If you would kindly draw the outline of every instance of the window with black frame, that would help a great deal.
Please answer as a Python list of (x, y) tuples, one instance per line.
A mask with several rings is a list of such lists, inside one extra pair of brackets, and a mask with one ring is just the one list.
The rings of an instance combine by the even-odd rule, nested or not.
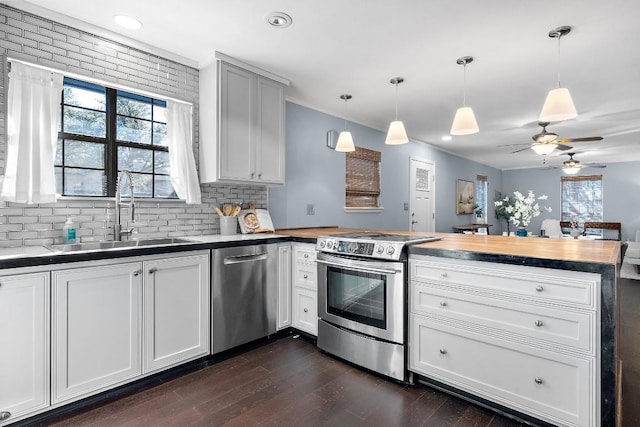
[(62, 121), (55, 158), (57, 192), (64, 196), (97, 196), (114, 197), (115, 185), (118, 170), (130, 170), (134, 177), (136, 197), (178, 198), (170, 182), (169, 155), (166, 133), (166, 101), (70, 78), (65, 78), (62, 99)]

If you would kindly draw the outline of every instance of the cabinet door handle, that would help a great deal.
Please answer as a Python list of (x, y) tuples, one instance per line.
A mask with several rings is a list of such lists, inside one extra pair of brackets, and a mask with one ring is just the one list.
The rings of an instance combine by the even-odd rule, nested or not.
[(445, 307), (447, 306), (447, 302), (445, 301), (441, 301), (440, 304), (441, 307)]
[(537, 285), (539, 286), (536, 286), (535, 290), (538, 292), (542, 292), (544, 289), (545, 288), (541, 285)]
[(138, 270), (134, 272), (133, 271), (133, 276), (136, 277), (140, 275), (140, 271)]
[(441, 348), (440, 347), (439, 352), (444, 355), (447, 353), (447, 350), (443, 348)]
[(447, 272), (441, 272), (440, 275), (440, 277), (445, 278), (448, 276)]
[(3, 421), (9, 419), (12, 414), (8, 411), (1, 411), (0, 414), (0, 421)]
[(541, 327), (543, 326), (543, 322), (540, 320), (536, 320), (535, 322), (535, 326), (537, 327)]
[(258, 173), (258, 177), (260, 180), (262, 176), (261, 172), (259, 175)]
[(536, 384), (541, 384), (543, 383), (543, 379), (539, 377), (535, 377), (534, 380)]
[(148, 274), (153, 274), (157, 272), (157, 268), (152, 268), (148, 270)]
[(253, 180), (253, 177), (254, 179), (255, 173), (252, 172), (250, 176)]
[(307, 279), (308, 277), (307, 273), (306, 275), (305, 273), (303, 276), (304, 279)]
[(304, 254), (304, 258), (306, 259), (310, 256), (308, 254)]
[(303, 310), (306, 314), (308, 312), (308, 308), (304, 308)]

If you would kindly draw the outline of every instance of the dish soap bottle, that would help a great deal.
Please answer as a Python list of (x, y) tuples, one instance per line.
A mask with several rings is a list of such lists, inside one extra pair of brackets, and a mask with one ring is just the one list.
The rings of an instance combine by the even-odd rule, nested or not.
[(77, 242), (76, 241), (76, 228), (71, 218), (67, 218), (67, 220), (64, 225), (63, 228), (63, 239), (64, 243), (68, 244)]

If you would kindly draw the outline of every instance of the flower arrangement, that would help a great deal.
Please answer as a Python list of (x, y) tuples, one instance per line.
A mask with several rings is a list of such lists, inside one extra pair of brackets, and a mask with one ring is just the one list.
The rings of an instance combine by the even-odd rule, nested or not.
[[(507, 196), (494, 202), (496, 207), (503, 210), (505, 215), (508, 215), (508, 220), (515, 225), (519, 227), (525, 227), (529, 225), (531, 219), (540, 215), (540, 205), (536, 200), (546, 200), (548, 196), (544, 195), (537, 197), (535, 195), (530, 189), (526, 197), (521, 193), (515, 190), (513, 198)], [(550, 213), (552, 208), (544, 206), (541, 208)]]
[(573, 217), (570, 221), (570, 225), (571, 229), (578, 229), (578, 219), (575, 217)]

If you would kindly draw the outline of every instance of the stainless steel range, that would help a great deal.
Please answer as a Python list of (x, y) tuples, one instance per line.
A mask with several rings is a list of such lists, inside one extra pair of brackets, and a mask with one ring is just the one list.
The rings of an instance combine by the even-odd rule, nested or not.
[(338, 235), (323, 236), (318, 238), (316, 248), (318, 252), (318, 347), (327, 352), (366, 368), (401, 381), (409, 381), (406, 361), (407, 321), (407, 245), (437, 240), (440, 237), (390, 234), (371, 232), (358, 232)]

